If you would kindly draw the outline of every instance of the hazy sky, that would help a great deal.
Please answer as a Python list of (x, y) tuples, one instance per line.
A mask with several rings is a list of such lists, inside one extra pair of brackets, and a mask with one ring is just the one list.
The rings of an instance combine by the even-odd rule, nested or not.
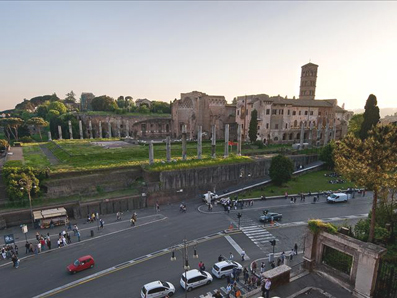
[(373, 93), (377, 96), (379, 107), (396, 107), (397, 59), (397, 2), (297, 2), (293, 1), (285, 2), (187, 2), (29, 2), (0, 2), (0, 110), (11, 108), (24, 99), (55, 92), (62, 98), (71, 89), (80, 96), (81, 92), (93, 92), (96, 96), (105, 94), (115, 97), (121, 95), (156, 100), (169, 101), (180, 97), (180, 93), (196, 90), (213, 95), (224, 95), (229, 102), (238, 95), (265, 93), (270, 95), (295, 96), (299, 95), (300, 67), (310, 61), (319, 65), (316, 98), (321, 99), (337, 98), (339, 104), (345, 103), (348, 109), (362, 108), (369, 94)]

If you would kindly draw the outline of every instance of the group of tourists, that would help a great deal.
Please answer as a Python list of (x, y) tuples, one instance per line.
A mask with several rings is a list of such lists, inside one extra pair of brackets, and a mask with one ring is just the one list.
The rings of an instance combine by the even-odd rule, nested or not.
[(236, 199), (230, 200), (230, 198), (228, 198), (220, 201), (223, 207), (225, 212), (230, 213), (230, 210), (234, 209), (235, 210), (239, 209), (237, 208), (243, 209), (243, 207), (253, 206), (254, 202), (251, 198), (251, 200), (246, 200), (238, 199), (237, 195), (235, 198)]

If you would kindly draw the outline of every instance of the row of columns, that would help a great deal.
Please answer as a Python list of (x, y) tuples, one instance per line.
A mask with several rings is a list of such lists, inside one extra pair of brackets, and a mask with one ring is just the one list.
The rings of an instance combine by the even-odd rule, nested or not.
[[(324, 145), (328, 144), (330, 131), (329, 123), (327, 121), (324, 133)], [(304, 135), (304, 131), (305, 123), (303, 122), (301, 123), (300, 142), (300, 149), (303, 149)], [(312, 139), (313, 123), (310, 123), (309, 131), (309, 135), (308, 137), (310, 146), (312, 143)], [(334, 123), (332, 130), (332, 140), (336, 141), (336, 126)], [(321, 139), (320, 138), (322, 129), (317, 129), (317, 140)]]
[[(182, 160), (187, 160), (187, 129), (186, 125), (182, 125)], [(197, 159), (202, 159), (202, 126), (198, 126), (197, 149)], [(212, 158), (216, 158), (216, 125), (213, 125), (211, 129), (212, 133), (211, 148), (211, 154)], [(225, 135), (224, 156), (225, 158), (229, 156), (229, 124), (225, 124)], [(171, 162), (171, 141), (170, 137), (166, 137), (166, 158), (167, 162)], [(154, 164), (154, 154), (153, 141), (149, 141), (149, 164)], [(241, 125), (238, 125), (238, 137), (237, 154), (241, 156), (241, 138), (242, 140), (241, 131), (242, 133)]]
[[(89, 134), (89, 138), (92, 139), (94, 138), (93, 134), (92, 123), (90, 119), (88, 130)], [(79, 120), (79, 131), (80, 139), (84, 139), (83, 132), (82, 122), (83, 121)], [(70, 139), (73, 139), (73, 135), (72, 124), (70, 120), (68, 122), (68, 127), (69, 131)], [(108, 122), (107, 136), (108, 138), (112, 138), (111, 122)], [(102, 123), (103, 122), (99, 121), (99, 138), (103, 138)], [(121, 137), (121, 130), (120, 123), (118, 120), (117, 125), (117, 135), (120, 139)], [(58, 125), (58, 130), (59, 140), (63, 139), (61, 126)], [(48, 140), (52, 140), (51, 132), (49, 130), (48, 135)], [(129, 137), (129, 130), (128, 128), (126, 131), (126, 137)], [(129, 120), (126, 121), (126, 126), (129, 128)]]

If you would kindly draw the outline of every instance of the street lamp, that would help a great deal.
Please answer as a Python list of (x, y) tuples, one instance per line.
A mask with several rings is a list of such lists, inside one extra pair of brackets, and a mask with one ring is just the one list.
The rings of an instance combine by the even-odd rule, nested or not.
[[(185, 239), (187, 238), (183, 239), (183, 245), (180, 251), (182, 254), (182, 259), (183, 263), (182, 263), (184, 271), (185, 281), (184, 279), (185, 285), (185, 298), (187, 298), (187, 271), (190, 270), (189, 262), (188, 257), (188, 245), (189, 247), (187, 240)], [(193, 258), (197, 259), (198, 257), (196, 246), (196, 243), (193, 247), (194, 252), (193, 254)], [(176, 261), (176, 258), (175, 253), (176, 249), (175, 248), (172, 252), (171, 261)]]
[(31, 196), (31, 192), (32, 188), (37, 188), (37, 186), (33, 183), (31, 179), (27, 178), (25, 179), (23, 178), (19, 180), (19, 185), (21, 185), (21, 190), (26, 190), (26, 191), (28, 195), (30, 206), (31, 217), (32, 223), (33, 228), (34, 226), (34, 222), (32, 205)]

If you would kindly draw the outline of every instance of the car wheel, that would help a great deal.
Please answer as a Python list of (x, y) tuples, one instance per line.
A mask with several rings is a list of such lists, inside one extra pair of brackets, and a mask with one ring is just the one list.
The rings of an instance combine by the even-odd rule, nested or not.
[(221, 279), (225, 278), (225, 275), (221, 275), (220, 279), (221, 277)]
[(208, 280), (206, 284), (209, 285), (211, 282), (211, 280)]
[(91, 268), (95, 267), (94, 266), (93, 263), (90, 267)]
[(192, 291), (192, 288), (190, 287), (189, 286), (187, 290), (188, 292)]
[(170, 298), (174, 293), (173, 292), (169, 292), (168, 295)]

